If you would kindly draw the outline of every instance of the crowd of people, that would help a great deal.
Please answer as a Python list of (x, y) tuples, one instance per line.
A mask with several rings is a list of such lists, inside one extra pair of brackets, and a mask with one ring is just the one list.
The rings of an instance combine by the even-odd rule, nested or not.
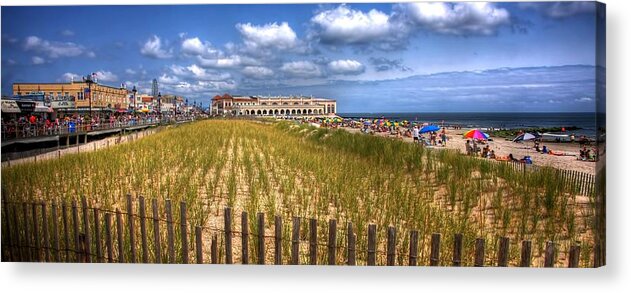
[[(60, 114), (54, 119), (33, 115), (25, 115), (9, 119), (2, 116), (2, 139), (21, 138), (79, 132), (130, 126), (150, 124), (156, 123), (160, 120), (160, 116), (154, 113), (149, 114), (115, 113), (107, 115), (96, 116), (73, 114), (64, 115)], [(184, 119), (187, 115), (183, 115), (163, 114), (162, 119), (167, 121)]]

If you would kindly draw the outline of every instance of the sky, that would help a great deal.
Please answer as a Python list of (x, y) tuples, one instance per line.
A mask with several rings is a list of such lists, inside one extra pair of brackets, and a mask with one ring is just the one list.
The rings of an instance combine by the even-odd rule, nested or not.
[(150, 93), (152, 79), (158, 79), (161, 94), (177, 94), (208, 105), (212, 96), (224, 93), (258, 95), (268, 94), (318, 96), (337, 99), (339, 112), (357, 112), (490, 111), (595, 111), (595, 76), (597, 60), (596, 17), (594, 2), (512, 2), (421, 2), (417, 3), (325, 4), (201, 5), (2, 7), (1, 86), (2, 95), (10, 95), (13, 82), (65, 82), (95, 72), (101, 84), (135, 86), (142, 92)]

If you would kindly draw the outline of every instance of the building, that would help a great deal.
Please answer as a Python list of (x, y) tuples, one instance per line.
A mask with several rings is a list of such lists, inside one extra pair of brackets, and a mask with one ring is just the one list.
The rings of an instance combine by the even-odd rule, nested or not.
[(158, 82), (156, 79), (153, 79), (152, 84), (152, 96), (155, 98), (157, 98), (159, 93)]
[(226, 114), (239, 115), (264, 116), (325, 116), (334, 115), (336, 111), (336, 100), (332, 99), (318, 98), (299, 96), (275, 96), (271, 97), (251, 96), (232, 96), (227, 93), (222, 96), (218, 95), (212, 98), (211, 113), (215, 115), (222, 115)]
[(72, 81), (68, 83), (13, 83), (13, 95), (18, 96), (39, 95), (43, 94), (47, 102), (49, 101), (54, 112), (68, 112), (72, 113), (79, 112), (93, 112), (97, 115), (102, 112), (127, 111), (129, 102), (128, 91), (123, 86), (119, 87), (110, 86), (89, 81)]

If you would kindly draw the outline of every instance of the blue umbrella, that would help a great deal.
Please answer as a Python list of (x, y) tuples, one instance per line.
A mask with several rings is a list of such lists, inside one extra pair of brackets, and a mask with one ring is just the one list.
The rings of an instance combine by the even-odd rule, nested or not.
[(366, 121), (365, 120), (364, 125), (370, 125), (373, 124), (369, 121)]
[(440, 130), (440, 128), (438, 126), (434, 125), (430, 125), (422, 127), (420, 131), (418, 132), (423, 133), (432, 132)]

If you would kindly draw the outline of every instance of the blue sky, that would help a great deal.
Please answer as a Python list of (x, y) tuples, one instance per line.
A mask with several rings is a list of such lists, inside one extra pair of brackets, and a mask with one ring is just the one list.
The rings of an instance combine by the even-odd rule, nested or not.
[(594, 111), (596, 33), (594, 4), (577, 2), (561, 3), (421, 3), (354, 4), (109, 6), (2, 7), (2, 95), (10, 95), (12, 82), (62, 82), (94, 71), (104, 84), (136, 86), (142, 91), (150, 92), (152, 78), (159, 79), (161, 93), (179, 94), (207, 105), (213, 95), (226, 92), (234, 94), (283, 94), (324, 95), (338, 100), (340, 112), (380, 111), (467, 111), (473, 108), (485, 111)]

